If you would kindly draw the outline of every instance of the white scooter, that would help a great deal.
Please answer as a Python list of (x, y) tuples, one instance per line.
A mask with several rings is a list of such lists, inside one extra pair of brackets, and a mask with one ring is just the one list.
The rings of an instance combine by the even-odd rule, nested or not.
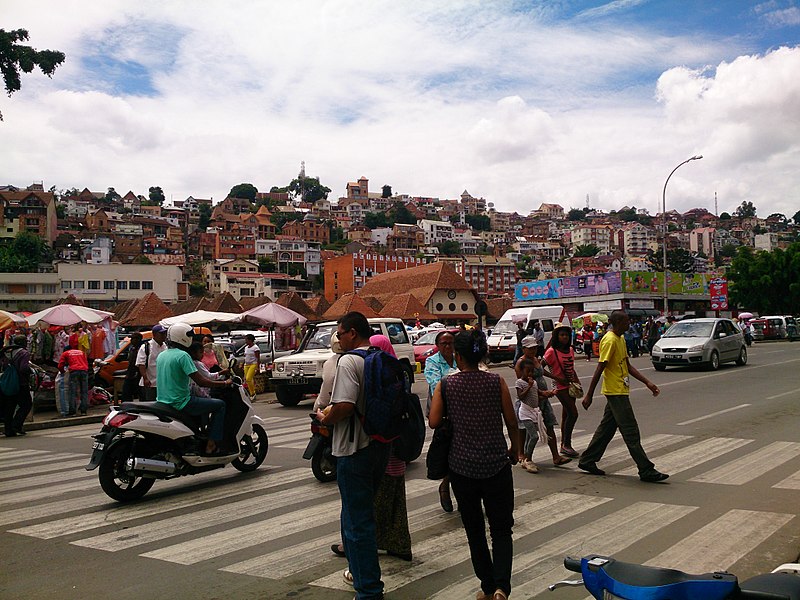
[(263, 462), (268, 452), (268, 439), (263, 420), (255, 414), (249, 395), (240, 377), (234, 377), (232, 386), (222, 393), (226, 404), (225, 427), (225, 445), (235, 449), (220, 455), (204, 456), (200, 450), (207, 444), (206, 428), (199, 417), (189, 415), (158, 402), (127, 402), (111, 407), (100, 432), (94, 435), (93, 454), (85, 470), (93, 470), (99, 466), (99, 481), (104, 492), (112, 498), (121, 502), (137, 500), (146, 494), (157, 479), (169, 479), (220, 468), (230, 463), (241, 472), (255, 471)]

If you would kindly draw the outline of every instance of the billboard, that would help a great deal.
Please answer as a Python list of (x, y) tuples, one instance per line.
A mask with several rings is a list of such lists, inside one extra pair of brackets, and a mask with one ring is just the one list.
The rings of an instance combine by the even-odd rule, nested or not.
[[(718, 273), (682, 273), (668, 272), (668, 288), (670, 295), (688, 295), (705, 296), (710, 294), (709, 287), (711, 281), (722, 276)], [(626, 271), (623, 275), (623, 289), (625, 293), (646, 293), (659, 294), (663, 293), (664, 272)]]
[(620, 293), (622, 289), (622, 282), (621, 273), (617, 272), (604, 273), (542, 280), (515, 284), (515, 300), (525, 301), (590, 296)]

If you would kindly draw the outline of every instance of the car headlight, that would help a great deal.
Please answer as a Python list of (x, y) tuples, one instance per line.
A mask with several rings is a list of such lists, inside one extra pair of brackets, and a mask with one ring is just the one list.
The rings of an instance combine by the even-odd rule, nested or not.
[(435, 348), (431, 349), (430, 349), (422, 354), (426, 358), (434, 354), (439, 351)]
[(661, 352), (661, 349), (659, 345), (657, 343), (655, 346), (654, 344), (653, 350), (657, 352)]
[(702, 345), (698, 345), (688, 348), (687, 352), (700, 352), (704, 349), (704, 345), (700, 344)]
[(286, 364), (284, 363), (277, 363), (276, 367), (276, 371), (281, 373), (285, 372), (286, 368)]

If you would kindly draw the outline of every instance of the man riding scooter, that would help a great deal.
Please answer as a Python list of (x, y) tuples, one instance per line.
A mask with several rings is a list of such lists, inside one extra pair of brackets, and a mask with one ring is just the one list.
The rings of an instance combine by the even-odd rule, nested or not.
[(205, 377), (198, 371), (189, 353), (193, 340), (193, 329), (190, 325), (178, 323), (169, 327), (166, 338), (168, 349), (160, 353), (156, 361), (158, 386), (157, 391), (157, 401), (194, 416), (205, 416), (211, 413), (209, 425), (209, 438), (205, 448), (205, 455), (212, 456), (220, 453), (219, 445), (224, 439), (225, 402), (219, 399), (194, 396), (190, 394), (190, 378), (201, 387), (210, 388), (225, 387), (231, 385), (231, 379), (212, 380)]

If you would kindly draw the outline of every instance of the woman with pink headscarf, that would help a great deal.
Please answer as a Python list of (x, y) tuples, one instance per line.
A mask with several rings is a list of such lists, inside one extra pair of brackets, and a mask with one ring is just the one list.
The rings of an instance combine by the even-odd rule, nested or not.
[(371, 347), (376, 347), (390, 355), (395, 358), (398, 358), (391, 342), (388, 337), (384, 335), (378, 334), (370, 337), (369, 341)]

